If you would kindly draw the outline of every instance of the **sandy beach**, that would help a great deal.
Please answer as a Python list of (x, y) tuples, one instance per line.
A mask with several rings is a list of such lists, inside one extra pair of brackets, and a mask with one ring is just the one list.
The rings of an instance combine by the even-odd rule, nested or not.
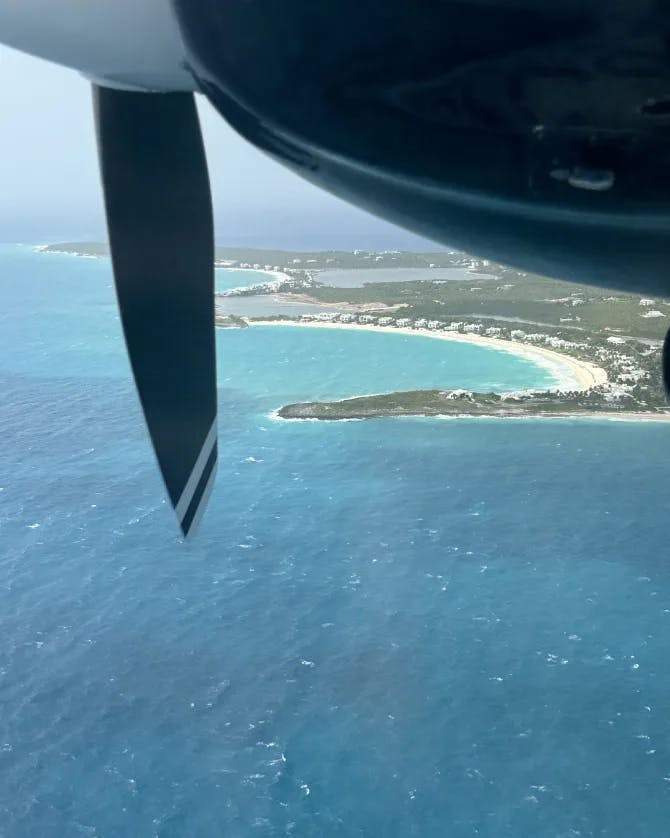
[(528, 345), (518, 342), (471, 334), (463, 334), (456, 332), (437, 332), (424, 329), (401, 328), (371, 325), (319, 322), (304, 322), (264, 320), (248, 320), (249, 325), (286, 326), (305, 328), (332, 329), (386, 332), (411, 336), (422, 336), (440, 340), (469, 343), (511, 353), (531, 361), (545, 368), (556, 380), (556, 389), (567, 390), (587, 390), (594, 386), (606, 383), (607, 377), (605, 370), (591, 363), (577, 359), (554, 350)]
[(384, 312), (393, 312), (403, 307), (403, 304), (387, 304), (380, 302), (359, 303), (343, 302), (325, 302), (313, 297), (307, 293), (289, 292), (276, 294), (276, 299), (281, 301), (290, 302), (303, 302), (317, 307), (325, 312), (332, 310), (344, 311), (353, 313)]
[[(291, 277), (282, 271), (270, 270), (264, 268), (236, 267), (219, 263), (215, 263), (215, 270), (228, 270), (238, 272), (251, 272), (257, 274), (263, 274), (269, 277), (268, 282), (273, 281), (286, 282), (291, 281)], [(263, 282), (259, 282), (258, 285), (264, 284)]]

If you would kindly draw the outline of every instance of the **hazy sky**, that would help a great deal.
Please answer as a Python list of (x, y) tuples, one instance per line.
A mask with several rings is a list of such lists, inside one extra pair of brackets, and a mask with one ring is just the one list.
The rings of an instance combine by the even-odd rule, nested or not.
[[(104, 234), (104, 221), (97, 163), (89, 83), (76, 73), (0, 46), (0, 241), (32, 237), (99, 238)], [(373, 241), (368, 245), (361, 239), (352, 247), (411, 246), (413, 237), (371, 218), (312, 186), (255, 150), (229, 128), (202, 96), (198, 97), (212, 183), (218, 239), (241, 241), (247, 229), (255, 228), (249, 243), (276, 244), (287, 229), (299, 234), (306, 226), (315, 234), (326, 225), (354, 230), (365, 229)], [(257, 241), (267, 227), (268, 242)]]

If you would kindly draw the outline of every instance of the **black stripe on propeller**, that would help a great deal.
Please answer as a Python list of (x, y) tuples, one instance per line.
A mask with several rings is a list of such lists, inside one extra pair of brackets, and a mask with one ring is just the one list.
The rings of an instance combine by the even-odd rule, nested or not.
[(217, 457), (217, 418), (214, 319), (214, 245), (210, 190), (204, 150), (193, 93), (136, 93), (94, 86), (94, 101), (100, 163), (116, 290), (127, 348), (145, 418), (165, 484), (184, 536), (193, 529), (203, 510), (214, 479)]

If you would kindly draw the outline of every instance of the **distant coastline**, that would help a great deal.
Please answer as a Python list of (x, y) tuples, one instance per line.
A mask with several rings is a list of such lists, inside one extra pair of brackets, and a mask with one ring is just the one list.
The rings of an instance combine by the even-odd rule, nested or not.
[(99, 253), (94, 248), (90, 250), (85, 250), (69, 249), (66, 245), (62, 246), (46, 244), (41, 244), (33, 246), (33, 251), (37, 253), (50, 253), (89, 259), (109, 258), (109, 252), (103, 252), (102, 247)]
[[(110, 257), (108, 246), (103, 243), (92, 243), (81, 249), (68, 249), (76, 245), (55, 245), (43, 244), (34, 246), (33, 251), (41, 253), (51, 253), (89, 259), (101, 259)], [(277, 266), (241, 265), (224, 264), (218, 261), (215, 265), (215, 270), (232, 270), (242, 272), (249, 272), (266, 275), (271, 278), (268, 282), (274, 282), (280, 285), (290, 281), (291, 277)], [(258, 283), (258, 285), (265, 285), (265, 283)]]

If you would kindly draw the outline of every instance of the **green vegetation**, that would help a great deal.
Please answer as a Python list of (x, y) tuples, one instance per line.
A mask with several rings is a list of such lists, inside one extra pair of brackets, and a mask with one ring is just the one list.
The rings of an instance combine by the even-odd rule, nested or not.
[[(625, 405), (620, 402), (604, 402), (600, 394), (594, 392), (552, 393), (502, 394), (470, 392), (449, 390), (419, 390), (358, 397), (331, 402), (318, 402), (290, 404), (279, 409), (278, 414), (281, 418), (332, 420), (409, 416), (482, 416), (505, 417), (540, 416), (562, 416), (595, 412), (612, 415), (628, 412), (639, 412), (639, 407), (632, 403)], [(665, 410), (645, 411), (662, 415)]]
[[(389, 305), (401, 305), (394, 316), (401, 318), (458, 319), (495, 325), (511, 321), (523, 328), (527, 326), (549, 327), (579, 339), (580, 334), (622, 335), (657, 340), (663, 339), (670, 314), (670, 301), (653, 299), (653, 305), (640, 306), (641, 296), (569, 283), (517, 272), (500, 266), (494, 266), (486, 269), (496, 274), (494, 280), (447, 281), (443, 282), (425, 281), (397, 283), (370, 283), (360, 288), (339, 288), (320, 286), (310, 290), (310, 296), (319, 302), (363, 304), (377, 302)], [(644, 317), (652, 311), (661, 311), (663, 317)]]
[(248, 324), (246, 320), (240, 317), (230, 314), (224, 314), (216, 313), (215, 318), (215, 325), (219, 328), (248, 328)]
[(216, 263), (233, 262), (276, 266), (284, 270), (291, 269), (311, 271), (341, 269), (415, 268), (469, 266), (473, 260), (461, 253), (438, 252), (430, 253), (419, 253), (392, 251), (376, 252), (361, 250), (350, 252), (345, 251), (297, 252), (269, 249), (259, 249), (236, 247), (216, 247)]
[[(242, 247), (216, 246), (215, 251), (215, 262), (223, 267), (225, 263), (237, 262), (239, 267), (244, 263), (262, 269), (267, 266), (283, 269), (291, 268), (309, 270), (336, 269), (365, 269), (406, 267), (407, 268), (452, 267), (462, 265), (470, 265), (473, 260), (461, 253), (451, 253), (444, 251), (432, 253), (422, 253), (387, 251), (381, 253), (359, 250), (351, 252), (343, 251), (298, 252), (275, 249), (265, 249)], [(107, 243), (97, 242), (64, 242), (45, 246), (43, 251), (50, 252), (72, 253), (84, 256), (109, 256), (109, 248)]]

